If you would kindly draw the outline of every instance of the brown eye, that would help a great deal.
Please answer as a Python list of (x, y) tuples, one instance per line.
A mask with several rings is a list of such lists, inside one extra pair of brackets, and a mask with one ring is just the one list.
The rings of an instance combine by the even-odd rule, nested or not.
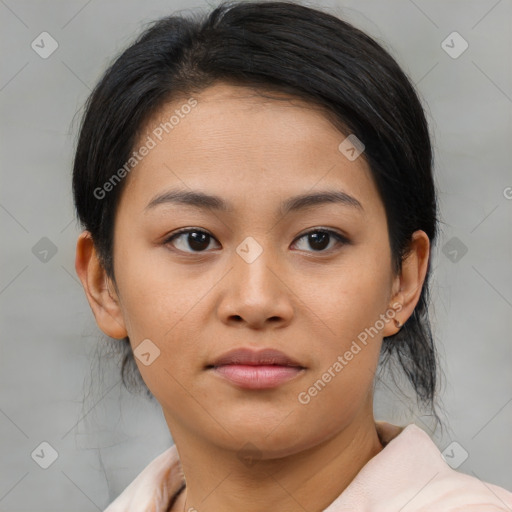
[(214, 240), (213, 236), (206, 232), (198, 229), (190, 228), (186, 228), (175, 233), (165, 240), (164, 244), (168, 244), (170, 243), (177, 249), (184, 252), (204, 252), (209, 246), (211, 241)]
[[(217, 240), (213, 236), (204, 230), (192, 228), (185, 228), (173, 234), (164, 241), (164, 245), (171, 244), (176, 249), (182, 252), (195, 253), (206, 252), (210, 247), (210, 243)], [(300, 249), (309, 252), (328, 252), (336, 245), (343, 245), (349, 243), (348, 239), (342, 235), (332, 230), (326, 229), (318, 229), (318, 228), (300, 236), (297, 240), (305, 240), (311, 251), (306, 248)]]
[(332, 248), (328, 246), (332, 240), (335, 244), (342, 245), (348, 243), (348, 240), (340, 234), (334, 231), (326, 229), (316, 229), (304, 234), (296, 240), (305, 239), (307, 243), (313, 250), (312, 252), (328, 252), (327, 247)]

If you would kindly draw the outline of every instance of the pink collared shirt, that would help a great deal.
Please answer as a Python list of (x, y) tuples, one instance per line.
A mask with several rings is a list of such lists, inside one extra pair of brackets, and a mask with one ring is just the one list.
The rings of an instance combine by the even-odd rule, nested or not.
[[(415, 424), (399, 427), (383, 421), (376, 421), (378, 436), (385, 448), (366, 463), (349, 485), (323, 512), (512, 512), (512, 493), (501, 487), (481, 481), (477, 478), (457, 471), (451, 468), (427, 433)], [(183, 486), (184, 478), (176, 447), (172, 446), (153, 460), (103, 512), (168, 512), (170, 502)]]

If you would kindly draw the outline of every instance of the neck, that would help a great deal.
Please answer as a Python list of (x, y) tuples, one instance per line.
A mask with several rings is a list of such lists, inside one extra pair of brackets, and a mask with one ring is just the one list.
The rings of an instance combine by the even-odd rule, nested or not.
[(355, 422), (329, 439), (306, 450), (280, 459), (259, 460), (247, 466), (242, 465), (236, 453), (215, 447), (190, 437), (190, 433), (173, 425), (173, 436), (177, 445), (187, 485), (174, 506), (172, 511), (228, 512), (235, 511), (258, 512), (267, 511), (272, 503), (272, 509), (284, 512), (294, 512), (298, 510), (321, 511), (328, 507), (346, 488), (365, 464), (382, 450), (372, 415), (367, 415), (364, 422)]

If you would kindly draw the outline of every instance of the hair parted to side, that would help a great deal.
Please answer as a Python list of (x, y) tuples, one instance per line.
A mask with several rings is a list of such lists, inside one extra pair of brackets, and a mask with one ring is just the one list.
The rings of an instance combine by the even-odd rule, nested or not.
[[(394, 272), (399, 271), (414, 231), (420, 229), (426, 232), (433, 247), (437, 233), (437, 206), (433, 172), (433, 158), (427, 122), (421, 103), (410, 80), (387, 51), (364, 32), (331, 14), (292, 2), (237, 1), (223, 3), (207, 14), (192, 13), (187, 16), (168, 16), (153, 23), (108, 68), (86, 102), (73, 168), (73, 190), (77, 216), (83, 228), (90, 231), (105, 271), (115, 284), (113, 238), (115, 213), (123, 187), (123, 181), (113, 188), (106, 199), (98, 199), (94, 194), (130, 157), (141, 131), (151, 116), (168, 101), (197, 94), (217, 81), (249, 86), (261, 92), (283, 92), (325, 109), (325, 114), (344, 135), (355, 134), (365, 145), (364, 155), (385, 207)], [(428, 317), (430, 260), (425, 281), (415, 312), (397, 334), (384, 338), (379, 368), (391, 358), (398, 363), (415, 391), (419, 405), (428, 407), (436, 419), (435, 400), (438, 381), (438, 358)], [(121, 372), (124, 385), (135, 380), (152, 396), (140, 377), (128, 339), (119, 341), (122, 364)]]

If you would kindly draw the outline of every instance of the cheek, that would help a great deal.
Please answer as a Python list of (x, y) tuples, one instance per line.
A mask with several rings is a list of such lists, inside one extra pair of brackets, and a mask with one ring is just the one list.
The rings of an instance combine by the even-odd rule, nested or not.
[(366, 256), (354, 251), (353, 255), (338, 266), (329, 269), (328, 275), (315, 277), (315, 283), (308, 280), (302, 280), (305, 287), (303, 292), (307, 300), (303, 300), (315, 316), (322, 320), (331, 338), (341, 340), (345, 343), (357, 337), (361, 331), (375, 324), (380, 314), (385, 312), (390, 286), (390, 274), (387, 270), (385, 257), (378, 263), (374, 257)]
[(310, 295), (309, 309), (313, 311), (315, 315), (309, 314), (310, 318), (321, 318), (322, 336), (317, 339), (317, 358), (315, 367), (301, 389), (301, 394), (297, 402), (308, 411), (304, 421), (308, 422), (310, 418), (323, 417), (322, 427), (325, 431), (336, 430), (340, 424), (349, 421), (365, 401), (371, 399), (372, 385), (380, 354), (382, 340), (380, 315), (385, 312), (387, 295), (388, 276), (377, 267), (371, 268), (367, 261), (359, 258), (359, 263), (349, 269), (341, 270), (324, 283), (324, 288)]
[(325, 410), (332, 408), (332, 425), (350, 416), (372, 390), (372, 384), (381, 351), (383, 322), (380, 317), (386, 310), (390, 275), (384, 271), (385, 264), (378, 265), (369, 258), (361, 257), (354, 259), (353, 264), (337, 269), (310, 298), (309, 309), (313, 311), (311, 318), (317, 317), (321, 319), (322, 333), (319, 337), (317, 363), (303, 390), (303, 398), (312, 414), (325, 414)]
[[(166, 370), (181, 381), (185, 380), (185, 369), (191, 367), (186, 361), (196, 361), (200, 349), (197, 325), (203, 325), (206, 313), (207, 301), (201, 299), (219, 278), (203, 273), (192, 274), (185, 272), (179, 266), (166, 263), (159, 250), (134, 249), (129, 252), (125, 250), (126, 257), (116, 261), (116, 275), (121, 298), (123, 314), (132, 348), (137, 356), (137, 348), (143, 341), (159, 356), (148, 367), (135, 358), (143, 378), (152, 391), (151, 382), (157, 383), (172, 380)], [(155, 348), (145, 340), (150, 340)]]
[(143, 245), (124, 248), (121, 240), (119, 254), (125, 255), (116, 259), (116, 273), (120, 293), (122, 300), (123, 313), (127, 322), (127, 327), (134, 339), (150, 337), (161, 340), (176, 320), (183, 316), (190, 307), (189, 303), (195, 297), (197, 302), (198, 292), (191, 283), (184, 284), (183, 279), (183, 274), (178, 267), (165, 263), (165, 259), (160, 256), (160, 250), (154, 248), (150, 250)]

